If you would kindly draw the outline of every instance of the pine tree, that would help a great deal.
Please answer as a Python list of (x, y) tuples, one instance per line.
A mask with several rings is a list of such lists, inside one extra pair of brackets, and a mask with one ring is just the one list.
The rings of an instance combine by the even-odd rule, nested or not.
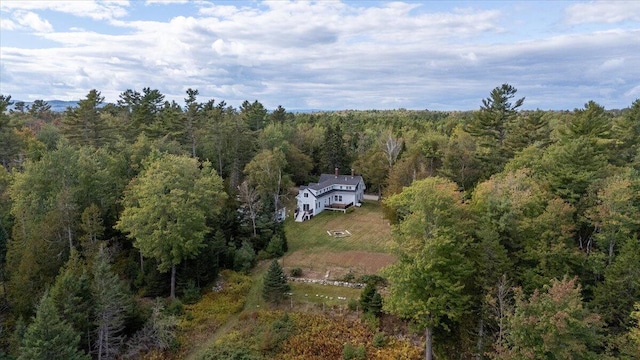
[(93, 305), (90, 287), (90, 278), (87, 270), (77, 251), (73, 250), (68, 261), (62, 269), (51, 289), (51, 297), (60, 313), (73, 327), (78, 332), (82, 335), (81, 347), (85, 350), (90, 351), (90, 334), (92, 329), (91, 318), (91, 314)]
[(53, 360), (57, 359), (66, 360), (71, 360), (90, 359), (87, 355), (77, 349), (80, 339), (80, 335), (73, 330), (72, 326), (61, 319), (58, 314), (53, 300), (47, 291), (42, 298), (38, 307), (34, 321), (28, 328), (22, 341), (20, 352), (19, 360)]
[(125, 315), (130, 305), (130, 300), (123, 283), (116, 274), (112, 272), (108, 258), (103, 248), (98, 253), (93, 265), (93, 278), (92, 294), (95, 300), (95, 325), (97, 325), (94, 346), (94, 350), (99, 360), (106, 359), (115, 359), (120, 353), (124, 337), (122, 333), (124, 326)]
[(282, 268), (278, 263), (277, 260), (273, 260), (264, 278), (264, 285), (262, 293), (263, 299), (268, 302), (278, 304), (283, 299), (285, 295), (290, 289), (287, 279)]
[(508, 131), (514, 123), (518, 115), (517, 110), (523, 103), (525, 98), (521, 98), (512, 103), (509, 101), (516, 95), (517, 89), (507, 83), (493, 89), (489, 97), (482, 100), (483, 104), (480, 109), (465, 129), (467, 132), (478, 139), (478, 144), (480, 148), (479, 159), (483, 164), (485, 171), (484, 178), (488, 178), (490, 175), (501, 171), (507, 160), (513, 155), (505, 142)]

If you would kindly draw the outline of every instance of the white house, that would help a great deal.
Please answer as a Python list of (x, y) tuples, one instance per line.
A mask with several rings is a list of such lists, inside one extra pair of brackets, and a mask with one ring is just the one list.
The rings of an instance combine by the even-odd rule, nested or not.
[(336, 167), (334, 174), (321, 174), (318, 183), (311, 183), (307, 186), (301, 186), (296, 197), (297, 201), (297, 206), (295, 219), (299, 222), (309, 219), (326, 209), (333, 210), (343, 210), (352, 205), (359, 205), (364, 196), (365, 184), (362, 176), (351, 175), (340, 175)]

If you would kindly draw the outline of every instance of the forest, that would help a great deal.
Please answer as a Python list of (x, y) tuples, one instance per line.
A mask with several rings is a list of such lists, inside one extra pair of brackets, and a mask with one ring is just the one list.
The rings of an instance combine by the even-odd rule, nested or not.
[[(321, 173), (354, 172), (364, 177), (368, 192), (382, 195), (385, 217), (391, 222), (393, 249), (397, 261), (379, 274), (389, 286), (368, 286), (365, 305), (376, 295), (376, 316), (397, 317), (422, 337), (422, 357), (446, 359), (639, 359), (640, 348), (640, 98), (624, 109), (607, 109), (592, 100), (574, 111), (521, 110), (527, 99), (506, 83), (490, 91), (474, 111), (384, 110), (293, 113), (280, 106), (270, 111), (257, 100), (233, 107), (220, 100), (199, 98), (199, 90), (187, 89), (183, 103), (168, 101), (158, 89), (125, 90), (116, 103), (106, 103), (99, 90), (92, 90), (74, 107), (55, 113), (43, 99), (28, 105), (1, 94), (0, 100), (0, 359), (103, 359), (142, 358), (156, 350), (166, 355), (180, 347), (175, 322), (183, 304), (196, 303), (224, 270), (246, 275), (261, 261), (278, 258), (287, 252), (287, 233), (276, 217), (277, 209), (295, 202), (295, 187), (317, 180)], [(276, 300), (287, 288), (276, 286)]]

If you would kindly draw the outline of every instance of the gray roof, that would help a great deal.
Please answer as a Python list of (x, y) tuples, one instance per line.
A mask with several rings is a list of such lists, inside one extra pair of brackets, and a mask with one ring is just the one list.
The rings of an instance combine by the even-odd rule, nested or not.
[(308, 188), (315, 190), (319, 190), (327, 187), (333, 185), (350, 185), (354, 186), (363, 180), (362, 176), (340, 175), (336, 176), (335, 174), (321, 174), (320, 178), (318, 183), (310, 183)]

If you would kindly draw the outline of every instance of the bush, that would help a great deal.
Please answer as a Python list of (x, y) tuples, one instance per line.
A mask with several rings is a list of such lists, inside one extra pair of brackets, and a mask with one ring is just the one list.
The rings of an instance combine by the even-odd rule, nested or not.
[(353, 282), (355, 278), (355, 274), (354, 276), (353, 272), (349, 271), (348, 273), (344, 275), (342, 279), (340, 279), (341, 281), (348, 282)]
[(184, 288), (182, 299), (185, 304), (194, 304), (198, 302), (200, 300), (201, 296), (201, 289), (195, 285), (195, 281), (191, 280), (190, 279), (187, 283), (185, 290)]
[(290, 270), (290, 276), (295, 277), (301, 277), (303, 274), (303, 272), (301, 268), (299, 267), (295, 267)]
[(347, 306), (350, 311), (355, 311), (358, 309), (359, 305), (359, 304), (358, 300), (352, 298), (348, 300)]
[(354, 359), (355, 353), (355, 349), (351, 343), (345, 343), (343, 349), (342, 356), (344, 360), (349, 360)]
[(372, 342), (373, 346), (380, 348), (385, 346), (386, 342), (386, 338), (384, 332), (377, 332), (374, 336)]
[(370, 284), (374, 286), (386, 286), (388, 281), (384, 278), (378, 275), (372, 274), (367, 274), (359, 277), (358, 276), (357, 282), (360, 283), (366, 284)]
[(362, 345), (356, 348), (350, 343), (345, 343), (344, 346), (342, 356), (344, 360), (365, 360), (366, 358), (366, 350), (364, 346)]
[(255, 252), (251, 244), (247, 241), (243, 241), (242, 246), (234, 252), (234, 270), (242, 272), (247, 272), (253, 267), (255, 262), (256, 256)]
[(184, 310), (183, 303), (178, 299), (173, 299), (169, 304), (165, 310), (168, 315), (172, 315), (177, 316), (183, 314)]

